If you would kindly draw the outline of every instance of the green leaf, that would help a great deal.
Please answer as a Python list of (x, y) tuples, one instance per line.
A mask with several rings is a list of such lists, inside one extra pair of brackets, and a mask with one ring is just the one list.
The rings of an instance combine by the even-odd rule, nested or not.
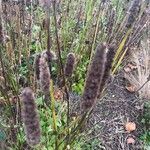
[(6, 135), (4, 131), (0, 129), (0, 141), (4, 141), (6, 139)]

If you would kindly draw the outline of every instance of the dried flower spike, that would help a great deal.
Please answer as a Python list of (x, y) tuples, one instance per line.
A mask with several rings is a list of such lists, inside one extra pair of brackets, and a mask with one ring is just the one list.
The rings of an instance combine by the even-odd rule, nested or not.
[(41, 89), (45, 97), (45, 102), (48, 106), (50, 103), (50, 71), (47, 63), (45, 58), (41, 57), (40, 60), (40, 83)]
[(133, 3), (132, 1), (131, 6), (128, 11), (129, 14), (126, 26), (128, 28), (130, 28), (136, 19), (139, 13), (140, 9), (140, 1), (142, 0), (133, 0)]
[(49, 62), (52, 62), (52, 60), (56, 60), (57, 58), (56, 59), (56, 54), (52, 51), (50, 51), (44, 50), (41, 55), (43, 57)]
[(72, 74), (74, 69), (75, 61), (75, 55), (73, 53), (69, 53), (67, 57), (67, 59), (64, 70), (64, 73), (66, 77), (71, 77)]
[(100, 44), (96, 49), (96, 52), (94, 57), (90, 65), (88, 72), (84, 90), (81, 100), (81, 108), (85, 111), (89, 110), (95, 103), (96, 97), (97, 99), (98, 94), (101, 84), (105, 68), (106, 54), (106, 50), (105, 52), (106, 46), (104, 44)]
[(27, 142), (30, 146), (34, 146), (40, 143), (40, 138), (41, 134), (40, 130), (39, 119), (37, 112), (37, 108), (36, 107), (34, 95), (32, 90), (28, 87), (24, 89), (21, 95), (22, 103), (23, 103), (22, 112), (22, 116), (25, 130)]
[(106, 57), (105, 71), (104, 72), (103, 78), (100, 89), (100, 93), (101, 93), (110, 75), (110, 73), (112, 66), (113, 61), (115, 54), (115, 46), (114, 45), (110, 45), (108, 48), (108, 51)]
[(38, 53), (35, 57), (34, 62), (34, 66), (35, 74), (38, 81), (40, 78), (40, 69), (39, 68), (41, 55), (39, 54)]
[(1, 16), (2, 13), (1, 2), (0, 0), (0, 44), (3, 43), (4, 39), (3, 29), (3, 25), (2, 14)]
[(39, 0), (39, 5), (44, 8), (47, 9), (51, 6), (52, 0)]

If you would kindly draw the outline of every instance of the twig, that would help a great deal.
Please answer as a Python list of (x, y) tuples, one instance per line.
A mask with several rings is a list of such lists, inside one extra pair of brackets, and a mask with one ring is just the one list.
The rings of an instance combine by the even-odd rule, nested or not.
[(150, 74), (147, 78), (147, 81), (143, 82), (145, 83), (135, 92), (139, 92), (150, 80)]

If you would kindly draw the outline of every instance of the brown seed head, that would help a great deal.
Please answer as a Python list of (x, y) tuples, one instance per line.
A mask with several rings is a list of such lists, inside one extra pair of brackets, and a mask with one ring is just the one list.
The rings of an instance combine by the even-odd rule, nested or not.
[(32, 90), (28, 87), (24, 89), (21, 95), (22, 103), (23, 103), (22, 110), (22, 117), (24, 125), (26, 136), (27, 142), (30, 146), (34, 146), (40, 143), (40, 138), (41, 134), (40, 130), (39, 119), (37, 112), (37, 108), (36, 107), (34, 95)]
[(95, 103), (101, 85), (102, 79), (104, 72), (105, 68), (106, 54), (106, 50), (105, 52), (106, 46), (103, 44), (101, 44), (97, 46), (96, 50), (95, 55), (89, 67), (86, 80), (85, 85), (84, 91), (81, 100), (81, 106), (84, 112), (90, 109)]
[(1, 8), (2, 10), (1, 5), (1, 1), (0, 4), (0, 44), (3, 43), (4, 39), (4, 32), (3, 34), (4, 30), (3, 32), (3, 27), (2, 14), (1, 16), (2, 12)]
[(131, 6), (128, 11), (129, 14), (128, 19), (126, 25), (127, 28), (130, 28), (135, 21), (138, 16), (140, 9), (140, 3), (141, 5), (140, 1), (142, 0), (133, 0), (131, 4)]
[(106, 58), (105, 69), (102, 82), (101, 81), (100, 92), (101, 93), (110, 75), (110, 73), (112, 66), (113, 60), (115, 56), (115, 46), (114, 45), (110, 45), (108, 48), (108, 53), (107, 51)]
[(40, 79), (39, 75), (40, 77), (40, 69), (39, 68), (41, 55), (39, 54), (38, 54), (35, 56), (34, 65), (35, 74), (38, 81)]
[(50, 72), (47, 62), (45, 58), (41, 57), (40, 60), (40, 83), (41, 89), (45, 97), (45, 102), (48, 106), (49, 105), (50, 93)]
[(72, 74), (74, 69), (75, 61), (75, 55), (73, 53), (69, 53), (67, 57), (67, 59), (64, 70), (64, 73), (66, 77), (70, 77)]

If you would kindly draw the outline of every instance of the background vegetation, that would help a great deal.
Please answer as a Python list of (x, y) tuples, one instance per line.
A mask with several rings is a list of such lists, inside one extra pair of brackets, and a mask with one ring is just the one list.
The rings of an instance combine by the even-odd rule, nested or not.
[[(144, 132), (141, 136), (141, 141), (143, 139), (146, 149), (150, 142), (149, 117), (149, 101), (150, 96), (148, 90), (150, 86), (149, 79), (150, 64), (149, 39), (149, 22), (148, 17), (150, 13), (149, 1), (145, 0), (106, 0), (73, 0), (54, 0), (50, 1), (46, 0), (32, 1), (10, 1), (0, 0), (0, 116), (0, 149), (10, 149), (15, 150), (32, 149), (27, 140), (24, 131), (23, 120), (21, 115), (23, 104), (21, 96), (22, 92), (26, 87), (30, 87), (35, 95), (35, 102), (39, 116), (39, 120), (41, 128), (41, 141), (39, 145), (34, 147), (33, 149), (43, 150), (46, 149), (50, 150), (57, 149), (78, 149), (93, 149), (100, 144), (97, 139), (92, 142), (86, 142), (87, 137), (83, 129), (86, 125), (91, 112), (81, 113), (82, 109), (76, 111), (81, 115), (75, 115), (71, 116), (72, 100), (70, 94), (81, 96), (84, 91), (84, 87), (87, 76), (85, 75), (89, 72), (88, 67), (94, 56), (96, 47), (101, 43), (105, 44), (108, 48), (114, 46), (114, 57), (112, 51), (111, 54), (112, 60), (108, 69), (108, 76), (115, 77), (124, 66), (131, 60), (136, 63), (135, 73), (129, 70), (134, 70), (133, 65), (126, 68), (126, 77), (130, 83), (127, 89), (139, 96), (142, 101), (141, 107), (145, 105), (142, 110), (143, 114), (140, 119), (144, 127)], [(36, 59), (39, 54), (42, 56), (46, 56), (50, 73), (50, 81), (46, 81), (46, 83), (50, 82), (49, 97), (51, 104), (50, 106), (45, 105), (45, 90), (42, 91), (41, 86), (37, 77)], [(69, 53), (73, 53), (76, 61), (74, 65), (74, 70), (70, 77), (66, 77), (64, 70)], [(103, 91), (110, 85), (105, 84)], [(50, 62), (48, 56), (46, 52), (50, 52)], [(141, 63), (141, 60), (146, 60)]]

